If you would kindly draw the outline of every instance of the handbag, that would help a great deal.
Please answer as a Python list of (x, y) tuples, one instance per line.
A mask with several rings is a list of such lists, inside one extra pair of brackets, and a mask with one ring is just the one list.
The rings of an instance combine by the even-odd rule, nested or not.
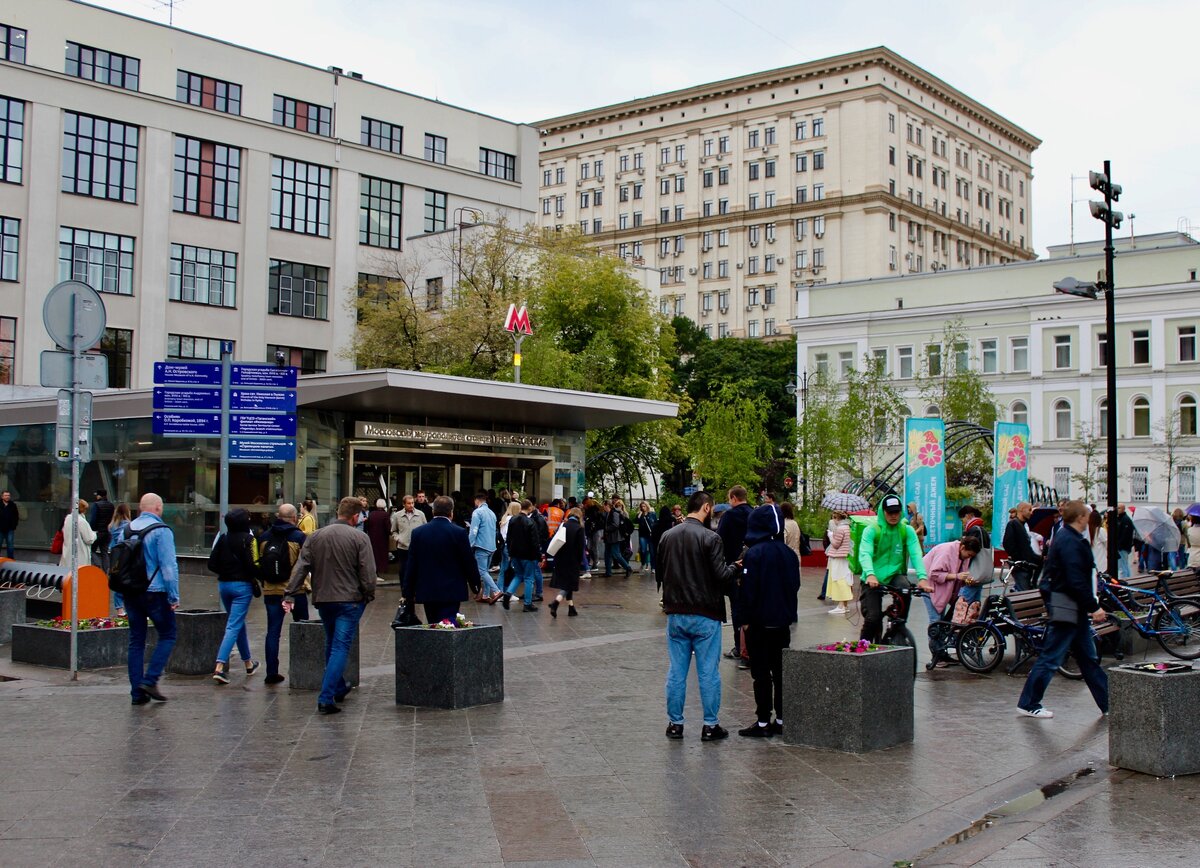
[(992, 549), (983, 549), (973, 557), (968, 566), (968, 571), (979, 584), (988, 584), (994, 580), (994, 557)]
[(395, 630), (401, 628), (415, 626), (419, 626), (423, 623), (413, 610), (412, 604), (406, 599), (400, 602), (395, 616), (390, 626)]
[(559, 527), (554, 535), (548, 543), (547, 551), (550, 556), (555, 556), (561, 548), (565, 545), (566, 539), (566, 522), (564, 521)]
[(1058, 591), (1051, 591), (1048, 609), (1051, 623), (1061, 623), (1078, 624), (1080, 617), (1079, 607), (1075, 600), (1065, 593)]
[(63, 532), (60, 528), (56, 533), (52, 539), (50, 547), (50, 553), (59, 555), (63, 554), (65, 541)]

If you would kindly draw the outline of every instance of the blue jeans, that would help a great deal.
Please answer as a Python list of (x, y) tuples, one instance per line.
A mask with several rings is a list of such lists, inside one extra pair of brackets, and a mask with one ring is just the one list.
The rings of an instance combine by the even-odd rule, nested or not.
[(538, 561), (515, 558), (511, 558), (514, 569), (514, 577), (506, 589), (507, 594), (514, 595), (519, 584), (524, 583), (524, 605), (532, 605), (535, 588), (541, 582), (541, 573)]
[(334, 704), (336, 695), (345, 692), (349, 686), (343, 676), (366, 603), (331, 603), (316, 603), (326, 633), (326, 666), (318, 703), (324, 705)]
[(1127, 578), (1131, 577), (1130, 560), (1130, 556), (1131, 552), (1126, 550), (1118, 550), (1118, 578)]
[(8, 530), (6, 531), (0, 531), (0, 545), (6, 546), (7, 552), (8, 559), (15, 559), (14, 550), (14, 546), (15, 530)]
[(217, 662), (228, 664), (235, 641), (241, 659), (247, 662), (251, 660), (251, 652), (245, 622), (253, 596), (251, 583), (237, 581), (233, 582), (220, 581), (218, 585), (221, 602), (228, 613), (225, 633), (217, 654)]
[[(124, 600), (129, 621), (128, 674), (131, 686), (131, 696), (136, 699), (141, 696), (141, 684), (156, 685), (163, 672), (176, 642), (176, 619), (165, 592), (147, 592), (140, 595), (129, 596)], [(158, 634), (158, 639), (148, 667), (143, 671), (147, 631), (147, 619), (154, 624)]]
[[(951, 600), (951, 604), (949, 614), (953, 615), (953, 607), (958, 597), (965, 599), (968, 603), (981, 602), (982, 586), (965, 586), (961, 588), (955, 598)], [(930, 596), (926, 595), (921, 598), (924, 603), (928, 613), (930, 624), (941, 619), (941, 614), (936, 611), (934, 604)]]
[(279, 674), (279, 651), (282, 628), (285, 618), (285, 613), (282, 606), (283, 600), (283, 595), (263, 595), (263, 601), (266, 609), (267, 623), (264, 652), (267, 675), (271, 676)]
[(1099, 709), (1107, 713), (1109, 705), (1108, 682), (1106, 674), (1100, 665), (1091, 628), (1086, 624), (1051, 623), (1048, 627), (1042, 650), (1032, 667), (1018, 702), (1019, 708), (1030, 711), (1040, 708), (1043, 696), (1058, 667), (1062, 664), (1069, 650), (1079, 665), (1084, 679)]
[(650, 563), (650, 542), (648, 538), (645, 538), (639, 535), (639, 560), (641, 564), (646, 565)]
[(687, 681), (692, 655), (695, 654), (697, 674), (702, 703), (704, 724), (710, 726), (717, 725), (721, 696), (721, 682), (719, 669), (722, 622), (701, 615), (683, 614), (669, 614), (667, 636), (670, 663), (665, 687), (668, 721), (674, 724), (683, 724)]
[(500, 589), (496, 583), (491, 577), (489, 570), (493, 553), (474, 546), (472, 550), (474, 555), (478, 571), (481, 579), (483, 592), (487, 595), (498, 593)]
[(616, 541), (605, 545), (605, 576), (611, 576), (614, 560), (624, 569), (628, 572), (632, 572), (632, 568), (625, 557), (622, 550), (623, 543)]

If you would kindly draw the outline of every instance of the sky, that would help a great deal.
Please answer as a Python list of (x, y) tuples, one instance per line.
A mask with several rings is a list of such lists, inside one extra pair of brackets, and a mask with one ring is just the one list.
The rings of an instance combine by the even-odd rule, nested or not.
[(94, 4), (166, 23), (173, 10), (174, 26), (322, 67), (336, 65), (385, 85), (514, 121), (526, 122), (884, 44), (1044, 141), (1033, 157), (1033, 246), (1042, 255), (1047, 245), (1069, 242), (1072, 208), (1077, 242), (1103, 238), (1103, 225), (1089, 216), (1087, 173), (1111, 159), (1114, 180), (1126, 190), (1117, 206), (1138, 235), (1191, 228), (1200, 238), (1200, 66), (1194, 44), (1200, 28), (1200, 3), (1195, 0), (1072, 0), (1013, 0), (1004, 4), (933, 0), (920, 3), (789, 0), (640, 0), (521, 0), (173, 0), (117, 0), (93, 0)]

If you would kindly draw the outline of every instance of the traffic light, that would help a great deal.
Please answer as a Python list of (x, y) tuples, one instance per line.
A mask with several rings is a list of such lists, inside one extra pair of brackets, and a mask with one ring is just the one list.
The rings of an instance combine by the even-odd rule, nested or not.
[(1090, 213), (1094, 218), (1106, 223), (1113, 229), (1119, 229), (1124, 217), (1122, 212), (1116, 211), (1111, 208), (1112, 202), (1119, 200), (1122, 190), (1121, 185), (1113, 184), (1109, 176), (1106, 172), (1089, 171), (1089, 185), (1105, 197), (1105, 202), (1089, 201), (1089, 207)]

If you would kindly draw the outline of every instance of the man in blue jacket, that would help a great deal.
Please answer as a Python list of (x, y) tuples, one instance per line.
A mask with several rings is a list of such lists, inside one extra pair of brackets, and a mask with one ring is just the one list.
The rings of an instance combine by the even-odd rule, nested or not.
[(501, 591), (490, 575), (490, 567), (492, 556), (496, 549), (497, 523), (495, 514), (488, 502), (488, 493), (480, 490), (474, 497), (475, 508), (472, 514), (468, 533), (469, 541), (479, 574), (482, 587), (481, 602), (493, 603), (501, 597)]
[(454, 500), (442, 494), (433, 501), (432, 521), (413, 529), (403, 585), (405, 596), (415, 603), (423, 603), (427, 620), (431, 624), (444, 620), (454, 620), (462, 602), (468, 598), (468, 588), (478, 585), (477, 566), (472, 555), (467, 530), (452, 523)]
[[(726, 492), (729, 509), (722, 514), (716, 530), (721, 539), (726, 563), (731, 565), (741, 557), (747, 531), (749, 518), (753, 509), (748, 502), (748, 493), (744, 486), (735, 485)], [(741, 659), (744, 655), (740, 640), (740, 628), (744, 623), (736, 587), (730, 597), (730, 614), (734, 631), (734, 644), (732, 649), (725, 656), (732, 659)], [(743, 661), (738, 668), (747, 668)]]
[[(782, 513), (776, 505), (763, 505), (754, 510), (749, 517), (745, 543), (748, 547), (742, 559), (743, 569), (738, 584), (738, 597), (742, 616), (746, 625), (745, 640), (750, 659), (756, 704), (757, 722), (739, 731), (739, 735), (746, 737), (770, 737), (783, 731), (782, 677), (782, 650), (790, 645), (790, 626), (798, 621), (797, 598), (800, 585), (798, 556), (783, 540), (784, 524)], [(771, 721), (772, 708), (776, 719)]]
[[(179, 603), (179, 576), (173, 532), (162, 520), (163, 500), (157, 494), (147, 492), (139, 501), (139, 514), (130, 524), (129, 532), (142, 533), (142, 549), (149, 585), (145, 593), (125, 595), (124, 599), (130, 627), (127, 665), (133, 705), (142, 705), (152, 700), (167, 701), (156, 685), (168, 662), (176, 640), (176, 625), (175, 610)], [(148, 666), (143, 670), (148, 620), (154, 624), (159, 637)]]

